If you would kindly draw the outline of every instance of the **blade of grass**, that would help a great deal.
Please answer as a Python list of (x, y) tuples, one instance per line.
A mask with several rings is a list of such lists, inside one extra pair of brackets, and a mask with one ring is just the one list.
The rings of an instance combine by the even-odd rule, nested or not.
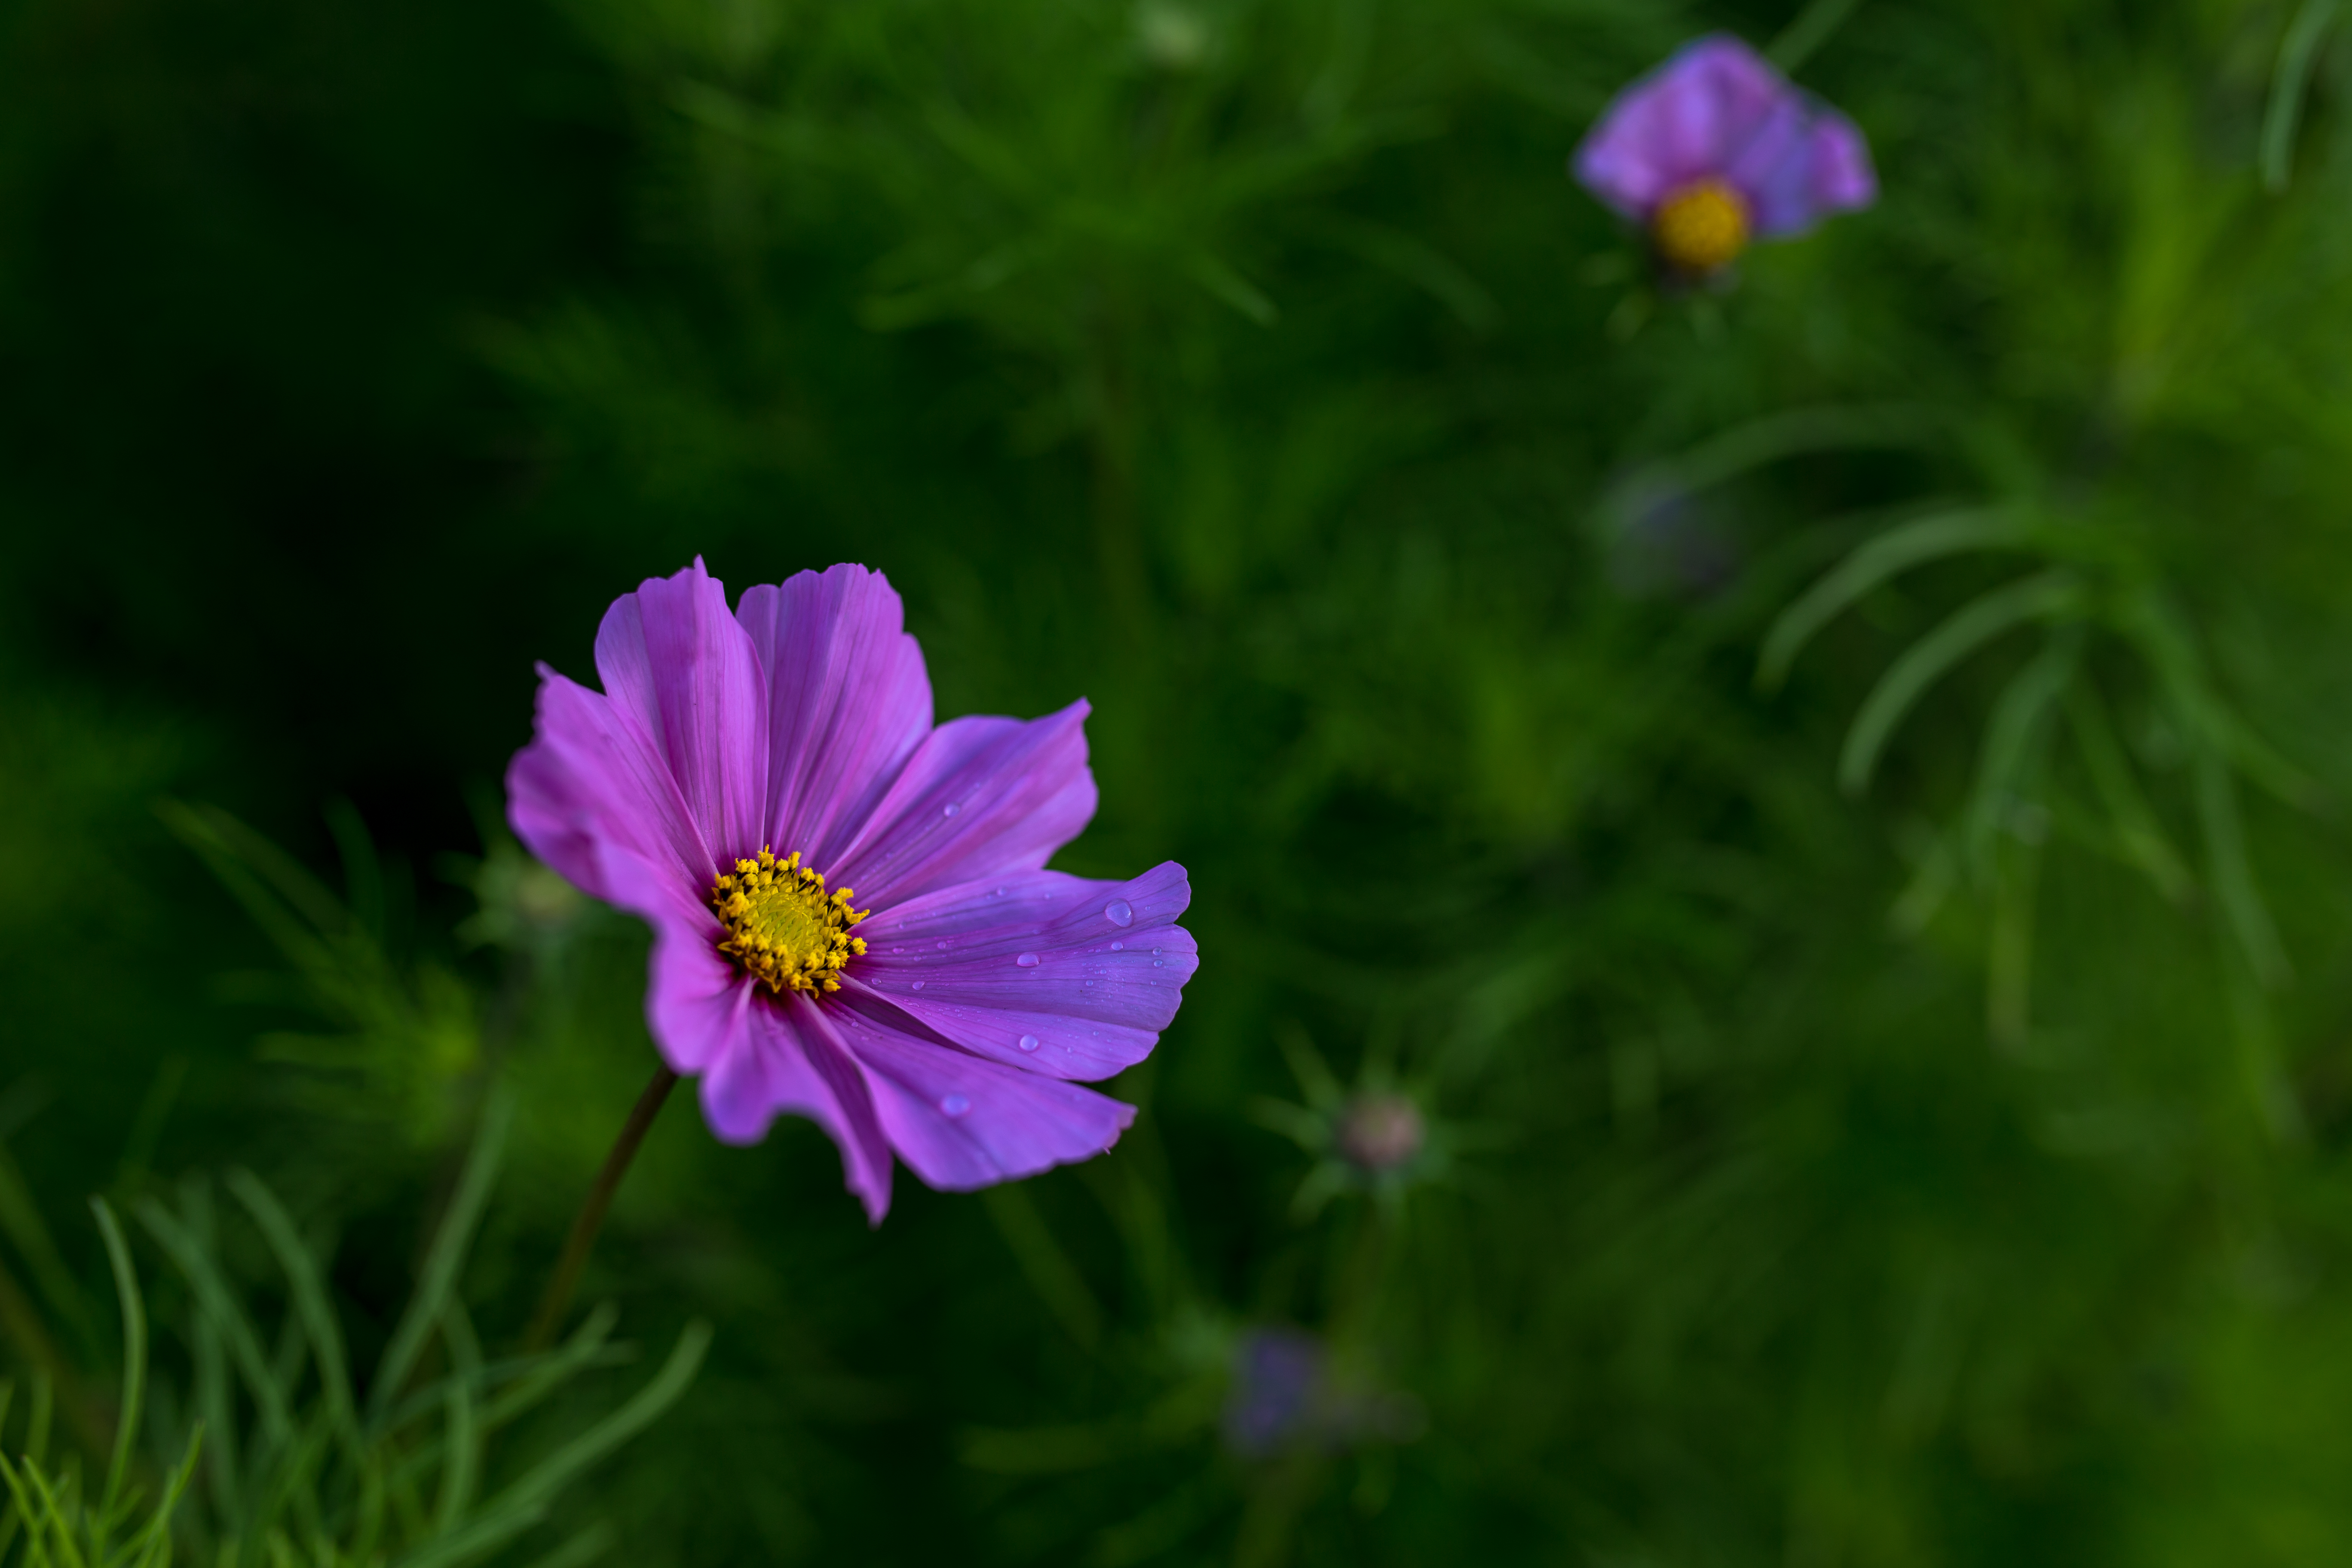
[(1760, 653), (1755, 682), (1763, 689), (1774, 689), (1784, 680), (1799, 652), (1829, 621), (1880, 584), (1910, 568), (1955, 554), (2021, 545), (2028, 538), (2023, 520), (2012, 510), (1987, 508), (1941, 512), (1896, 526), (1862, 544), (1774, 619)]
[(226, 1184), (254, 1218), (288, 1279), (295, 1308), (306, 1329), (329, 1418), (356, 1472), (367, 1469), (366, 1447), (358, 1426), (341, 1332), (316, 1262), (275, 1194), (247, 1170), (237, 1168), (227, 1174)]
[(698, 1319), (688, 1322), (662, 1369), (625, 1404), (542, 1461), (507, 1489), (499, 1500), (501, 1507), (515, 1501), (543, 1502), (581, 1472), (631, 1438), (669, 1408), (684, 1393), (699, 1369), (713, 1335), (709, 1323)]
[(1792, 75), (1834, 32), (1856, 6), (1859, 0), (1811, 0), (1768, 47), (1766, 57), (1785, 74)]
[(2078, 680), (2068, 691), (2068, 718), (2079, 749), (2126, 856), (2147, 875), (2164, 898), (2177, 905), (2186, 902), (2195, 887), (2186, 861), (2164, 830), (2114, 734), (2105, 705), (2094, 683)]
[(2029, 777), (2039, 773), (2050, 718), (2074, 676), (2084, 638), (2081, 626), (2062, 627), (2037, 656), (2005, 686), (1988, 721), (1974, 794), (1969, 810), (1968, 846), (1972, 867), (1980, 878), (1990, 877), (1997, 838)]
[(2259, 162), (2263, 186), (2273, 194), (2284, 193), (2290, 178), (2294, 142), (2318, 48), (2337, 7), (2337, 0), (2305, 0), (2284, 35), (2261, 132)]
[(143, 1300), (129, 1249), (110, 1207), (102, 1197), (93, 1196), (89, 1202), (100, 1230), (117, 1292), (122, 1321), (124, 1381), (108, 1478), (99, 1508), (95, 1551), (103, 1558), (105, 1540), (126, 1480), (136, 1442), (146, 1374), (147, 1327)]
[(394, 1568), (448, 1568), (479, 1555), (537, 1521), (554, 1495), (572, 1479), (637, 1434), (680, 1398), (699, 1367), (711, 1338), (710, 1325), (698, 1319), (688, 1325), (662, 1369), (626, 1403), (543, 1460), (492, 1500), (467, 1529), (399, 1560)]
[(444, 1313), (442, 1326), (453, 1364), (453, 1375), (446, 1380), (447, 1419), (442, 1483), (436, 1507), (436, 1531), (446, 1535), (459, 1526), (472, 1502), (479, 1477), (480, 1442), (473, 1385), (480, 1372), (480, 1349), (462, 1310), (454, 1300)]
[(2229, 926), (2241, 945), (2257, 984), (2264, 990), (2274, 990), (2291, 978), (2292, 971), (2273, 921), (2261, 895), (2245, 850), (2242, 822), (2231, 773), (2223, 758), (2209, 749), (2200, 749), (2194, 770), (2197, 801), (2208, 854), (2211, 883)]
[(478, 1131), (447, 1212), (430, 1246), (416, 1290), (388, 1342), (369, 1396), (369, 1424), (378, 1431), (409, 1374), (427, 1336), (438, 1323), (494, 1182), (513, 1111), (512, 1095), (501, 1086), (494, 1086), (485, 1100)]
[(2075, 611), (2082, 603), (2082, 587), (2070, 571), (2059, 569), (2018, 581), (1974, 599), (1906, 649), (1880, 679), (1859, 710), (1842, 750), (1838, 773), (1840, 787), (1852, 795), (1866, 788), (1883, 748), (1909, 710), (1934, 682), (1963, 658), (2000, 635), (2031, 621), (2053, 618)]
[(141, 1220), (196, 1294), (200, 1310), (209, 1314), (225, 1335), (257, 1410), (265, 1441), (264, 1454), (281, 1449), (294, 1436), (286, 1388), (264, 1354), (253, 1325), (215, 1267), (208, 1252), (179, 1221), (151, 1198), (142, 1201), (138, 1210)]

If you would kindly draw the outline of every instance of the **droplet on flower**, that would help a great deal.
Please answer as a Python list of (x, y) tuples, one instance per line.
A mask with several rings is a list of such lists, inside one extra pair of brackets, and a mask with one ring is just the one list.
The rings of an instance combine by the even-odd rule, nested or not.
[(948, 942), (944, 941), (939, 941), (936, 944), (938, 951), (945, 951), (948, 947)]
[(919, 991), (923, 989), (926, 983), (920, 980), (917, 980), (912, 983), (912, 989), (915, 991)]
[(943, 808), (943, 816), (951, 818), (960, 812), (960, 805), (956, 803), (949, 803)]
[(1014, 961), (1019, 967), (1034, 967), (1039, 962), (1038, 955), (1033, 952), (1025, 952), (1019, 954)]
[(1123, 951), (1123, 943), (1115, 942), (1110, 944), (1110, 951), (1115, 952)]
[(1104, 912), (1107, 918), (1116, 925), (1123, 928), (1130, 925), (1134, 915), (1131, 905), (1124, 900), (1114, 900), (1106, 906)]
[(961, 1117), (970, 1110), (970, 1101), (963, 1096), (951, 1094), (942, 1099), (940, 1103), (940, 1110), (949, 1117)]
[(1033, 1035), (1023, 1035), (1018, 1041), (1018, 1047), (1024, 1052), (1033, 1052), (1039, 1048), (1040, 1043), (1038, 1037)]
[(1154, 947), (1151, 951), (1153, 955), (1157, 957), (1161, 954), (1164, 950), (1159, 947)]
[(1164, 960), (1155, 959), (1153, 963), (1153, 968), (1159, 968), (1164, 967)]

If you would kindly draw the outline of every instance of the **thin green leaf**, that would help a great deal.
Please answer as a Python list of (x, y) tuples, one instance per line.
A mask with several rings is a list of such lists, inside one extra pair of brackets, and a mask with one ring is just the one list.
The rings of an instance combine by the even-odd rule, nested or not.
[(669, 1408), (685, 1392), (701, 1364), (713, 1335), (709, 1322), (697, 1319), (688, 1323), (663, 1368), (626, 1403), (544, 1459), (502, 1492), (493, 1507), (543, 1504), (573, 1478), (637, 1434)]
[[(101, 1521), (110, 1521), (129, 1473), (131, 1454), (135, 1446), (144, 1389), (147, 1355), (147, 1325), (143, 1300), (128, 1247), (110, 1205), (100, 1196), (89, 1200), (104, 1242), (118, 1296), (123, 1331), (123, 1393), (117, 1418), (117, 1433), (104, 1492), (98, 1510)], [(101, 1532), (99, 1550), (103, 1551)]]
[(1105, 1315), (1097, 1300), (1039, 1214), (1022, 1184), (1006, 1184), (982, 1190), (983, 1204), (1034, 1291), (1081, 1348), (1092, 1352), (1100, 1342)]
[(1807, 453), (1885, 447), (1932, 447), (1942, 438), (1938, 416), (1920, 406), (1901, 405), (1848, 406), (1834, 405), (1789, 410), (1760, 418), (1722, 433), (1677, 456), (1645, 465), (1615, 484), (1602, 504), (1604, 510), (1622, 506), (1625, 497), (1653, 493), (1662, 487), (1688, 490), (1706, 489), (1768, 464)]
[(288, 1279), (295, 1308), (310, 1340), (328, 1415), (355, 1469), (366, 1469), (366, 1449), (358, 1426), (341, 1333), (317, 1264), (276, 1195), (250, 1172), (240, 1168), (230, 1172), (226, 1184), (253, 1216)]
[(2251, 780), (2287, 804), (2307, 811), (2316, 809), (2324, 797), (2317, 784), (2252, 732), (2220, 696), (2185, 617), (2178, 608), (2152, 589), (2145, 589), (2124, 601), (2118, 621), (2147, 656), (2183, 727), (2230, 761)]
[(494, 1182), (513, 1110), (513, 1096), (501, 1086), (493, 1086), (486, 1099), (478, 1132), (447, 1212), (430, 1246), (416, 1290), (394, 1331), (380, 1363), (369, 1400), (369, 1425), (378, 1430), (409, 1373), (427, 1335), (437, 1326)]
[(60, 1323), (79, 1325), (87, 1320), (80, 1296), (21, 1173), (5, 1143), (0, 1143), (0, 1226), (29, 1267), (35, 1281)]
[(1987, 723), (1976, 785), (1969, 811), (1968, 845), (1971, 863), (1979, 877), (1990, 877), (1997, 839), (2031, 791), (2045, 752), (2049, 721), (2074, 676), (2084, 639), (2080, 626), (2061, 627), (2039, 654), (2013, 677), (1997, 700)]
[(485, 1430), (497, 1430), (541, 1401), (598, 1356), (617, 1321), (618, 1311), (608, 1302), (599, 1304), (559, 1352), (545, 1358), (537, 1368), (513, 1388), (491, 1401), (483, 1415)]
[(2196, 758), (2194, 774), (2199, 814), (2206, 843), (2211, 883), (2226, 920), (2245, 955), (2256, 983), (2265, 990), (2275, 989), (2291, 978), (2292, 971), (2273, 921), (2261, 896), (2245, 849), (2242, 825), (2234, 783), (2223, 758), (2210, 750), (2200, 750)]
[(1767, 58), (1784, 73), (1793, 75), (1834, 32), (1856, 6), (1859, 0), (1812, 0), (1767, 47)]
[(157, 1568), (170, 1562), (172, 1542), (169, 1524), (194, 1476), (199, 1458), (205, 1429), (201, 1420), (192, 1431), (183, 1460), (168, 1479), (165, 1489), (144, 1532), (135, 1544), (136, 1555), (132, 1560), (132, 1568)]
[(688, 1324), (662, 1370), (622, 1406), (540, 1463), (489, 1502), (471, 1525), (397, 1560), (394, 1568), (450, 1568), (482, 1556), (539, 1521), (551, 1498), (570, 1480), (636, 1434), (675, 1403), (689, 1384), (708, 1348), (712, 1331), (698, 1319)]
[(2032, 839), (2015, 837), (1996, 848), (1991, 872), (1992, 894), (1987, 958), (1987, 1026), (1993, 1046), (2011, 1052), (2021, 1050), (2030, 1037), (2032, 983), (2038, 886), (2042, 859), (2042, 844)]
[(473, 1386), (480, 1373), (480, 1349), (462, 1308), (453, 1300), (443, 1313), (442, 1327), (453, 1365), (453, 1375), (446, 1380), (446, 1420), (441, 1487), (436, 1507), (436, 1533), (446, 1534), (459, 1526), (473, 1500), (479, 1476), (480, 1443)]
[(2305, 0), (2284, 35), (2261, 132), (2259, 163), (2263, 187), (2273, 194), (2284, 192), (2289, 184), (2294, 140), (2317, 51), (2337, 7), (2337, 0)]
[(173, 1216), (152, 1198), (142, 1200), (138, 1208), (141, 1220), (196, 1294), (200, 1311), (207, 1314), (224, 1333), (258, 1412), (266, 1452), (284, 1446), (294, 1435), (286, 1387), (265, 1356), (252, 1323), (214, 1265), (208, 1250)]
[(1778, 616), (1769, 631), (1759, 659), (1757, 684), (1767, 690), (1779, 686), (1804, 646), (1832, 618), (1876, 587), (1903, 572), (1932, 561), (1975, 551), (2017, 547), (2027, 541), (2028, 530), (2021, 515), (2008, 508), (1973, 508), (1937, 513), (1894, 527), (1862, 544)]
[[(200, 1420), (215, 1436), (207, 1451), (207, 1489), (226, 1532), (233, 1538), (245, 1532), (246, 1501), (235, 1422), (231, 1420), (232, 1399), (219, 1324), (213, 1313), (199, 1307), (189, 1331), (194, 1379), (194, 1399)], [(184, 1204), (188, 1211), (190, 1230), (200, 1245), (209, 1246), (213, 1236), (208, 1187), (192, 1181), (184, 1191)]]
[(2072, 573), (2060, 568), (2016, 582), (1971, 601), (1906, 650), (1884, 675), (1857, 714), (1841, 752), (1839, 784), (1850, 795), (1865, 789), (1884, 746), (1904, 717), (1931, 684), (1967, 656), (2001, 634), (2031, 621), (2055, 618), (2076, 611), (2082, 604), (2082, 588)]
[(1273, 326), (1280, 313), (1273, 301), (1252, 283), (1218, 257), (1205, 250), (1196, 251), (1187, 263), (1188, 273), (1209, 293), (1241, 315), (1260, 327)]
[(2066, 697), (2070, 726), (2126, 858), (2147, 875), (2163, 897), (2176, 904), (2185, 903), (2194, 888), (2185, 859), (2162, 827), (2116, 736), (2095, 686), (2087, 680), (2075, 682)]

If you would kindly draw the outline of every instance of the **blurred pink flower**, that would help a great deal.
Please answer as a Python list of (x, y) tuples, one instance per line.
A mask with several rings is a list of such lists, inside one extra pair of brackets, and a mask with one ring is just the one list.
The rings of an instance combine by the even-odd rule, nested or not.
[(1742, 41), (1715, 34), (1688, 44), (1658, 69), (1622, 91), (1574, 155), (1573, 174), (1598, 198), (1646, 230), (1662, 262), (1677, 273), (1702, 276), (1733, 261), (1751, 239), (1786, 237), (1805, 232), (1825, 215), (1871, 205), (1878, 190), (1867, 147), (1858, 129), (1842, 114), (1807, 96)]

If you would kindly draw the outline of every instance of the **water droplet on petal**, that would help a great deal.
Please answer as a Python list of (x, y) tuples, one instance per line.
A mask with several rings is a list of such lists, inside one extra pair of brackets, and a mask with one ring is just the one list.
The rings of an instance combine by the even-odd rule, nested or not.
[(1154, 947), (1151, 951), (1153, 955), (1157, 957), (1160, 955), (1164, 949), (1158, 947)]
[(1038, 955), (1032, 952), (1025, 952), (1019, 954), (1014, 961), (1018, 966), (1026, 967), (1034, 967), (1039, 962)]
[(923, 989), (926, 983), (923, 981), (918, 980), (912, 983), (912, 989), (915, 991), (919, 991)]
[(1104, 914), (1115, 925), (1124, 928), (1131, 924), (1133, 914), (1131, 905), (1125, 900), (1114, 900), (1105, 907)]
[(1110, 951), (1115, 952), (1123, 951), (1123, 943), (1115, 942), (1110, 944)]
[(947, 942), (940, 941), (936, 943), (937, 950), (941, 951), (945, 951), (949, 945)]
[(1024, 1052), (1033, 1052), (1039, 1048), (1040, 1043), (1038, 1037), (1033, 1035), (1023, 1035), (1018, 1041), (1018, 1047)]
[(957, 815), (960, 810), (960, 804), (951, 802), (943, 806), (943, 816), (950, 818)]
[(892, 950), (894, 954), (902, 954), (905, 951), (904, 946), (894, 946)]
[(1006, 889), (1003, 887), (999, 887), (994, 891), (994, 896), (1001, 897), (1004, 896), (1006, 892)]
[[(1159, 968), (1164, 967), (1164, 960), (1155, 959), (1153, 963), (1153, 968)], [(918, 984), (919, 988), (919, 982)]]
[(949, 1117), (961, 1117), (971, 1109), (970, 1101), (963, 1096), (951, 1094), (942, 1099), (940, 1102), (940, 1110)]

